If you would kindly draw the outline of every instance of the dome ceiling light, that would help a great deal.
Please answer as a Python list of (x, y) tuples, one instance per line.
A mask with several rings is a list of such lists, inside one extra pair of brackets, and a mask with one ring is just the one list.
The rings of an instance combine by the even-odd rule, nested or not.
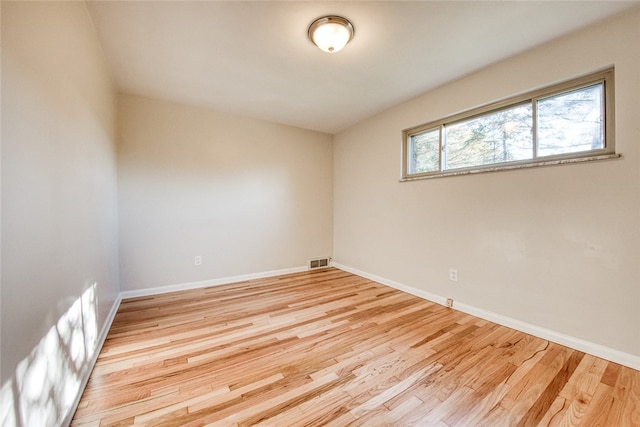
[(311, 41), (322, 50), (329, 53), (334, 53), (339, 51), (353, 38), (355, 30), (350, 21), (340, 16), (330, 15), (316, 19), (309, 27), (308, 32), (308, 36)]

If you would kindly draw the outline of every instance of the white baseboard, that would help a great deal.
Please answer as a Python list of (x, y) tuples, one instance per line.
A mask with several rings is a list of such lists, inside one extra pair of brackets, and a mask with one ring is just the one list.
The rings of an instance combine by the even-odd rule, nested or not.
[[(624, 352), (555, 331), (541, 327), (509, 317), (455, 301), (453, 308), (460, 311), (498, 324), (568, 347), (635, 369), (640, 371), (640, 356)], [(332, 266), (345, 271), (363, 277), (442, 305), (446, 305), (446, 298), (406, 285), (334, 262)]]
[(93, 354), (90, 360), (86, 365), (81, 378), (79, 391), (72, 406), (73, 410), (69, 412), (63, 421), (62, 426), (70, 426), (73, 417), (89, 379), (105, 341), (114, 319), (122, 300), (121, 295), (119, 294), (113, 304), (103, 324), (97, 339), (96, 346)]
[(334, 262), (333, 265), (336, 268), (374, 281), (391, 287), (427, 300), (442, 305), (446, 305), (446, 298), (409, 286), (378, 276), (366, 272)]
[(120, 292), (120, 298), (123, 299), (155, 295), (172, 292), (186, 290), (215, 286), (245, 281), (301, 272), (308, 271), (308, 266), (303, 266), (277, 270), (227, 277), (202, 281), (163, 286), (136, 290), (124, 291)]

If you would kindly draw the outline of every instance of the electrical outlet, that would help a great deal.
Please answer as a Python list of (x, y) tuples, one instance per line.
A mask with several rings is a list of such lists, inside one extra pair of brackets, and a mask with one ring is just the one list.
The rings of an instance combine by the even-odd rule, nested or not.
[(446, 301), (446, 305), (448, 308), (452, 308), (454, 302), (452, 298), (447, 298)]
[(195, 256), (194, 263), (194, 265), (198, 266), (202, 264), (202, 257), (200, 256)]
[(457, 282), (458, 280), (458, 271), (459, 270), (451, 268), (453, 269), (449, 269), (449, 280), (452, 281)]

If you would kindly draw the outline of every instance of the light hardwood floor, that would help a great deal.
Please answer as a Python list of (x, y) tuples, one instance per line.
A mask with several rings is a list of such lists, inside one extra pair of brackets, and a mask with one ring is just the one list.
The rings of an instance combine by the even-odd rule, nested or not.
[(550, 342), (449, 309), (340, 270), (331, 269), (127, 300), (121, 305), (71, 425), (111, 425), (194, 426), (202, 425), (337, 426), (351, 425), (498, 426), (640, 426), (640, 372)]

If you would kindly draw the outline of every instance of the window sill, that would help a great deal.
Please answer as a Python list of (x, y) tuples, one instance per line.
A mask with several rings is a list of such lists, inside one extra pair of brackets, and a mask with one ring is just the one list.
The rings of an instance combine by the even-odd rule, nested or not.
[(523, 169), (538, 167), (551, 166), (565, 164), (580, 163), (596, 161), (616, 159), (621, 158), (621, 154), (613, 153), (611, 154), (565, 159), (560, 159), (527, 163), (513, 164), (480, 168), (447, 171), (433, 174), (402, 178), (398, 181), (403, 182), (446, 177), (475, 174), (510, 170)]

